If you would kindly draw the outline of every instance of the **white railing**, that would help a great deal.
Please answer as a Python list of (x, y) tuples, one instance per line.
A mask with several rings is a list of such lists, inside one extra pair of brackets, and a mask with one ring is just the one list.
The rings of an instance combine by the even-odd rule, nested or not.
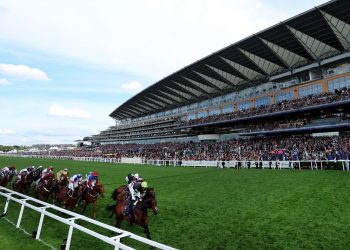
[[(42, 230), (43, 223), (45, 216), (49, 217), (69, 226), (65, 249), (69, 250), (72, 238), (73, 229), (78, 230), (98, 239), (115, 247), (115, 249), (121, 249), (132, 250), (133, 248), (123, 244), (119, 241), (124, 238), (129, 238), (153, 247), (166, 250), (172, 250), (176, 249), (134, 234), (92, 219), (87, 217), (50, 204), (11, 190), (0, 186), (0, 196), (5, 197), (6, 201), (2, 215), (2, 217), (6, 215), (9, 206), (9, 202), (12, 201), (21, 204), (19, 215), (17, 220), (16, 227), (20, 228), (22, 218), (24, 210), (24, 208), (29, 208), (41, 214), (35, 237), (39, 241)], [(112, 237), (101, 234), (91, 230), (76, 223), (77, 220), (86, 222), (95, 226), (109, 230), (117, 235)], [(53, 213), (47, 211), (47, 208), (64, 214), (70, 217), (67, 219), (63, 218)], [(33, 203), (37, 204), (37, 206), (32, 204)]]
[[(137, 157), (131, 158), (114, 158), (92, 157), (81, 157), (63, 156), (41, 155), (6, 154), (0, 154), (0, 156), (19, 157), (30, 158), (63, 160), (86, 161), (91, 162), (114, 163), (143, 164), (142, 165), (168, 166), (181, 167), (201, 167), (234, 168), (257, 168), (256, 166), (263, 169), (267, 168), (278, 169), (283, 169), (294, 168), (300, 169), (304, 167), (308, 167), (311, 169), (325, 169), (328, 165), (341, 164), (343, 171), (349, 171), (350, 160), (306, 160), (290, 161), (286, 160), (276, 161), (262, 161), (256, 160), (234, 161), (225, 161), (217, 160), (213, 161), (179, 160), (175, 159), (171, 160), (148, 160)], [(224, 161), (224, 167), (222, 164)]]

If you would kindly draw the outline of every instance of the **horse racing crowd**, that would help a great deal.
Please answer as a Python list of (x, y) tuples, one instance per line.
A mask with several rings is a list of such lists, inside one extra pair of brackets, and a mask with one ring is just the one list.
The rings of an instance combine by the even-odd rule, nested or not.
[(140, 157), (147, 160), (174, 160), (178, 159), (185, 160), (260, 160), (267, 161), (272, 160), (323, 160), (348, 159), (350, 147), (350, 136), (346, 135), (327, 137), (315, 137), (300, 135), (298, 136), (270, 137), (259, 137), (248, 139), (236, 139), (220, 142), (184, 142), (178, 143), (172, 142), (152, 144), (123, 144), (103, 145), (98, 147), (72, 150), (52, 151), (43, 151), (39, 153), (26, 153), (34, 155), (46, 155), (78, 157), (103, 157), (107, 158), (136, 157)]

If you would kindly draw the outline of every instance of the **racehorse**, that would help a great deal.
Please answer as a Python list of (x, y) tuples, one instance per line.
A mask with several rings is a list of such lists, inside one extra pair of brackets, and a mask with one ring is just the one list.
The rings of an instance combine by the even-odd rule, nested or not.
[(1, 179), (0, 180), (0, 186), (6, 187), (9, 182), (11, 182), (11, 181), (13, 177), (16, 173), (15, 167), (11, 166), (9, 169), (9, 172)]
[(47, 201), (49, 197), (52, 192), (52, 188), (54, 184), (55, 180), (54, 179), (54, 175), (53, 173), (49, 173), (45, 176), (45, 180), (42, 180), (43, 183), (40, 184), (36, 187), (35, 192), (36, 198), (38, 198), (42, 200), (47, 202)]
[(63, 194), (63, 199), (64, 207), (67, 209), (73, 210), (76, 206), (79, 198), (82, 196), (83, 185), (80, 183), (73, 191), (71, 194), (66, 194), (67, 190), (68, 192), (68, 187), (65, 187), (65, 191)]
[(84, 206), (82, 212), (83, 215), (85, 211), (88, 204), (92, 203), (93, 205), (93, 219), (96, 219), (96, 202), (99, 195), (100, 195), (103, 197), (104, 197), (103, 192), (104, 194), (104, 186), (102, 185), (95, 185), (93, 188), (86, 191), (85, 195), (83, 195), (82, 200), (84, 202)]
[(116, 217), (116, 227), (120, 228), (122, 220), (127, 220), (130, 224), (134, 223), (143, 227), (144, 228), (144, 232), (147, 238), (151, 240), (151, 237), (148, 226), (148, 221), (147, 210), (150, 208), (155, 216), (158, 212), (156, 197), (155, 192), (153, 188), (145, 188), (145, 194), (142, 200), (139, 200), (133, 208), (133, 212), (125, 215), (124, 212), (126, 207), (130, 201), (131, 197), (130, 193), (127, 187), (125, 188), (126, 185), (123, 185), (115, 190), (113, 193), (112, 198), (116, 200), (116, 205), (111, 206), (107, 207), (107, 210), (113, 210)]
[(64, 175), (62, 175), (60, 179), (54, 182), (52, 188), (52, 193), (54, 202), (56, 202), (60, 205), (63, 201), (64, 199), (64, 195), (68, 190), (67, 183), (68, 185), (68, 177)]
[(21, 177), (21, 179), (19, 179), (12, 183), (12, 187), (14, 191), (21, 193), (23, 193), (27, 188), (27, 174), (22, 174)]

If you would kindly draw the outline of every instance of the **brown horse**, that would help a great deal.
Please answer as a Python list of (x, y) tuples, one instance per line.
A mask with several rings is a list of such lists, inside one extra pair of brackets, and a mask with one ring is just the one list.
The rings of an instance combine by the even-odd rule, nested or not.
[(18, 179), (12, 183), (12, 186), (13, 190), (17, 192), (22, 193), (27, 190), (27, 178), (28, 174), (22, 173), (21, 175), (21, 179)]
[(150, 208), (155, 216), (158, 212), (156, 197), (155, 192), (153, 188), (146, 188), (145, 193), (142, 202), (140, 199), (133, 208), (133, 212), (126, 215), (124, 213), (126, 207), (130, 201), (131, 196), (129, 191), (125, 185), (116, 189), (113, 193), (112, 198), (116, 200), (116, 205), (106, 208), (109, 210), (113, 210), (116, 216), (116, 227), (120, 228), (122, 220), (127, 220), (130, 224), (135, 223), (143, 227), (144, 228), (144, 232), (147, 238), (151, 240), (151, 237), (148, 226), (148, 221), (147, 210)]
[(93, 205), (93, 219), (96, 219), (96, 202), (99, 195), (100, 195), (103, 197), (104, 197), (103, 192), (104, 194), (104, 186), (102, 185), (97, 185), (92, 188), (93, 189), (88, 189), (88, 190), (83, 193), (85, 193), (83, 197), (82, 198), (83, 203), (84, 201), (84, 206), (82, 212), (83, 215), (85, 211), (88, 204), (92, 203)]
[[(67, 209), (73, 210), (76, 206), (79, 199), (80, 197), (81, 199), (83, 187), (82, 183), (79, 183), (77, 187), (78, 188), (75, 188), (71, 194), (66, 194), (66, 191), (63, 194), (64, 197), (63, 198), (64, 207)], [(66, 190), (68, 191), (68, 189), (66, 186), (64, 190)]]
[(60, 205), (62, 201), (63, 203), (64, 198), (64, 194), (67, 193), (68, 189), (67, 185), (68, 183), (68, 177), (64, 175), (62, 175), (60, 179), (55, 182), (52, 188), (52, 193), (54, 202), (56, 202)]
[(15, 167), (11, 166), (9, 169), (9, 171), (0, 181), (0, 186), (6, 187), (7, 186), (9, 182), (11, 182), (12, 179), (15, 174), (16, 174)]
[(35, 194), (37, 199), (38, 198), (46, 202), (47, 202), (49, 197), (52, 192), (52, 188), (54, 185), (55, 180), (54, 179), (54, 175), (53, 173), (49, 173), (45, 176), (45, 180), (42, 180), (42, 183), (38, 185), (35, 189)]

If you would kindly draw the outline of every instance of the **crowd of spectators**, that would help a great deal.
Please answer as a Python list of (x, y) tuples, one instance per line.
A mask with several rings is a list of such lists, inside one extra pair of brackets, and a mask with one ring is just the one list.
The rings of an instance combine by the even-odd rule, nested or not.
[(306, 107), (311, 106), (324, 104), (338, 102), (336, 101), (346, 100), (350, 99), (350, 89), (344, 88), (333, 92), (323, 93), (316, 95), (309, 95), (302, 98), (295, 99), (291, 100), (286, 100), (274, 104), (250, 108), (251, 109), (244, 109), (228, 113), (222, 114), (213, 115), (201, 118), (194, 119), (186, 121), (182, 121), (181, 126), (187, 126), (201, 124), (205, 124), (218, 121), (232, 120), (237, 118), (241, 118), (254, 116), (258, 115), (278, 112), (297, 109)]
[(347, 159), (350, 148), (350, 135), (343, 136), (323, 137), (297, 136), (277, 137), (266, 137), (250, 139), (237, 139), (221, 142), (198, 142), (176, 143), (140, 144), (121, 144), (105, 145), (93, 148), (83, 148), (72, 150), (50, 151), (32, 152), (27, 154), (79, 157), (107, 157), (105, 158), (138, 157), (150, 160), (223, 160), (227, 161), (232, 160), (314, 160), (322, 160)]

